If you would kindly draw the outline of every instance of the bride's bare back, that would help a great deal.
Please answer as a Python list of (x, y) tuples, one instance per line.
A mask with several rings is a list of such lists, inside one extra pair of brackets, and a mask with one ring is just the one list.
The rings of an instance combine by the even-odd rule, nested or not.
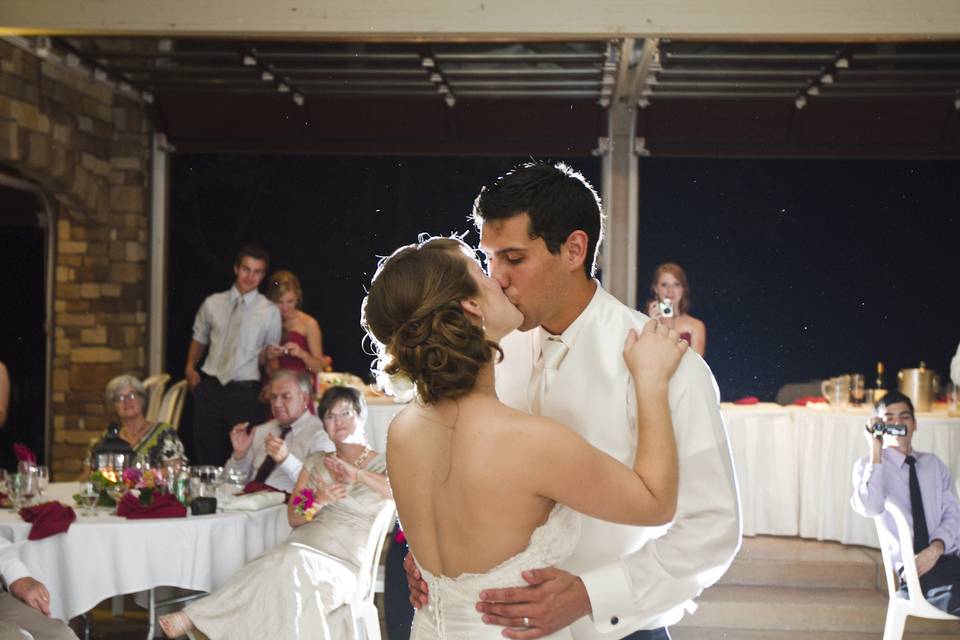
[[(633, 377), (638, 409), (637, 452), (632, 469), (592, 446), (575, 432), (548, 418), (530, 416), (503, 405), (493, 393), (475, 390), (457, 399), (445, 399), (429, 405), (412, 404), (397, 415), (389, 428), (387, 455), (391, 483), (401, 521), (418, 564), (433, 574), (455, 577), (464, 573), (484, 573), (526, 548), (533, 530), (543, 522), (556, 501), (595, 518), (632, 525), (662, 525), (672, 520), (676, 507), (678, 476), (676, 448), (667, 400), (667, 384), (687, 346), (676, 334), (655, 323), (647, 323), (640, 335), (630, 333), (624, 355)], [(492, 390), (492, 371), (488, 371), (489, 384), (483, 386)]]
[(402, 525), (418, 563), (433, 574), (454, 577), (464, 573), (483, 573), (524, 549), (533, 530), (544, 522), (554, 501), (536, 493), (524, 465), (538, 453), (530, 432), (544, 426), (545, 419), (535, 418), (509, 408), (490, 395), (470, 394), (459, 399), (426, 406), (411, 405), (399, 414), (390, 426), (387, 451), (392, 485), (399, 512), (403, 515)]

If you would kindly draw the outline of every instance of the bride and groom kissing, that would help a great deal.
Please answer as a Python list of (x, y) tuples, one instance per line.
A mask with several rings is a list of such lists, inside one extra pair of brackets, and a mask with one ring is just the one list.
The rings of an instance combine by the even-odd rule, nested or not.
[(384, 378), (408, 378), (415, 386), (417, 398), (393, 419), (386, 448), (393, 493), (411, 551), (406, 567), (416, 612), (412, 630), (414, 640), (454, 638), (658, 639), (694, 605), (692, 599), (722, 576), (740, 545), (740, 515), (733, 468), (713, 377), (705, 363), (672, 331), (625, 306), (603, 290), (592, 276), (604, 227), (598, 195), (582, 176), (564, 165), (532, 162), (519, 166), (482, 190), (473, 207), (488, 275), (460, 240), (439, 238), (400, 248), (380, 264), (363, 305), (362, 322), (378, 348), (378, 365)]

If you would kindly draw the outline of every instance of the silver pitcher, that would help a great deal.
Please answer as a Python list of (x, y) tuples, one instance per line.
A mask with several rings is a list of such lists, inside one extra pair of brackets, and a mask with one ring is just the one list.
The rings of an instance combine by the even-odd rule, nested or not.
[(916, 411), (928, 411), (939, 388), (940, 381), (938, 375), (932, 370), (926, 368), (922, 361), (919, 368), (904, 369), (899, 371), (898, 375), (899, 387), (900, 392), (909, 397), (913, 403)]

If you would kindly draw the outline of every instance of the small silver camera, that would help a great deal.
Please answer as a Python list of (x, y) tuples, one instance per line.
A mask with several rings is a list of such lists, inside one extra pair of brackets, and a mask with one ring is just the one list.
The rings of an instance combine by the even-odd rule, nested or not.
[(658, 303), (659, 308), (663, 317), (672, 318), (674, 315), (674, 310), (671, 299), (664, 299)]

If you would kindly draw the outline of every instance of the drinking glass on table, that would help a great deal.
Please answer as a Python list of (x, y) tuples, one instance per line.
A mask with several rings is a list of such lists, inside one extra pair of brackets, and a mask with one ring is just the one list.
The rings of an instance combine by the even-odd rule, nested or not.
[(41, 497), (49, 484), (49, 468), (45, 465), (41, 465), (37, 467), (38, 493)]
[(18, 473), (11, 475), (8, 479), (10, 500), (15, 511), (19, 511), (22, 507), (26, 506), (29, 501), (33, 497), (35, 484), (34, 479), (31, 475)]
[(94, 482), (90, 481), (81, 481), (79, 484), (79, 489), (78, 493), (82, 503), (85, 508), (85, 515), (90, 516), (96, 515), (95, 507), (99, 498), (99, 492)]
[(8, 492), (7, 486), (8, 480), (8, 473), (6, 469), (0, 467), (0, 492), (4, 493)]

